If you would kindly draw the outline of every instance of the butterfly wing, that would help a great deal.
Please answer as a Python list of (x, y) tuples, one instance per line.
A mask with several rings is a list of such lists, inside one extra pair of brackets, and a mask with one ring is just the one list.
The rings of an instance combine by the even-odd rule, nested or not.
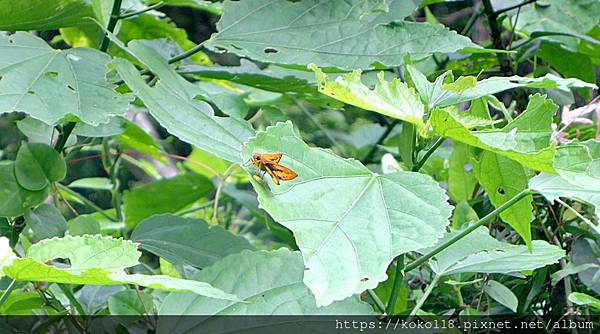
[(274, 164), (269, 166), (273, 173), (274, 174), (276, 175), (278, 179), (282, 180), (287, 181), (295, 179), (298, 175), (292, 170), (284, 166), (278, 164)]
[(264, 153), (260, 154), (260, 156), (261, 161), (265, 164), (277, 164), (279, 163), (281, 159), (283, 154), (281, 153)]

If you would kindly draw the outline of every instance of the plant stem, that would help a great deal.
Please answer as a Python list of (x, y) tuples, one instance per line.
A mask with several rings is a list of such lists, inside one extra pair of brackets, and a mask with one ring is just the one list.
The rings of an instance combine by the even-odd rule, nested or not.
[(194, 47), (184, 52), (169, 59), (168, 62), (170, 64), (174, 63), (178, 61), (189, 57), (199, 52), (203, 49), (203, 43), (200, 43)]
[(77, 311), (79, 315), (85, 315), (85, 311), (82, 306), (75, 297), (70, 288), (65, 284), (60, 284), (60, 283), (56, 285), (58, 285), (60, 289), (65, 295), (71, 304)]
[(58, 139), (54, 147), (56, 151), (60, 153), (64, 148), (71, 133), (76, 125), (76, 122), (68, 122), (62, 127), (62, 131), (58, 138)]
[(367, 154), (360, 160), (364, 163), (366, 163), (371, 162), (370, 161), (377, 150), (379, 145), (383, 143), (383, 142), (399, 122), (399, 120), (398, 119), (394, 119), (387, 127), (385, 131), (382, 134), (377, 141), (371, 148)]
[(108, 33), (105, 33), (98, 49), (102, 52), (107, 52), (110, 41), (108, 34), (113, 32), (116, 26), (116, 25), (120, 18), (120, 12), (122, 0), (114, 0), (112, 9), (108, 24), (106, 29)]
[(325, 135), (332, 145), (332, 148), (337, 147), (343, 155), (346, 155), (343, 149), (324, 126), (320, 124), (320, 123), (308, 110), (302, 103), (295, 99), (294, 100), (295, 103), (304, 115), (314, 123), (321, 132)]
[(115, 210), (117, 218), (120, 222), (122, 220), (121, 203), (121, 195), (119, 191), (120, 183), (118, 178), (118, 174), (119, 168), (121, 164), (121, 159), (120, 155), (117, 155), (110, 170), (110, 177), (112, 185), (112, 200)]
[(460, 233), (449, 240), (438, 246), (433, 250), (407, 265), (404, 272), (408, 272), (416, 268), (431, 258), (455, 243), (479, 227), (484, 225), (492, 220), (499, 214), (507, 209), (525, 197), (535, 192), (530, 189), (525, 189), (478, 221), (464, 230)]
[(163, 7), (166, 4), (162, 1), (159, 2), (146, 8), (135, 12), (127, 13), (123, 14), (119, 16), (119, 19), (124, 19), (139, 15), (149, 11)]
[(13, 279), (9, 284), (7, 288), (4, 292), (0, 298), (0, 306), (6, 301), (14, 289), (16, 285), (16, 280)]
[(589, 225), (594, 231), (600, 235), (600, 227), (599, 227), (588, 219), (582, 215), (576, 210), (565, 202), (558, 198), (554, 200), (559, 203), (573, 213), (585, 223)]
[(522, 3), (508, 7), (501, 9), (495, 12), (496, 16), (498, 16), (503, 13), (519, 8), (532, 3), (536, 2), (538, 0), (527, 0)]
[(403, 284), (404, 280), (404, 273), (405, 257), (403, 253), (396, 258), (396, 264), (394, 280), (393, 284), (392, 289), (386, 310), (386, 314), (393, 315), (398, 296), (401, 284)]
[[(490, 0), (481, 0), (484, 8), (484, 12), (487, 16), (490, 28), (490, 36), (492, 40), (494, 48), (500, 50), (504, 50), (504, 46), (502, 41), (501, 32), (501, 26), (498, 20), (498, 12), (494, 12), (493, 7)], [(496, 54), (500, 65), (500, 68), (504, 75), (509, 76), (513, 74), (510, 58), (505, 54), (500, 52)]]
[(433, 289), (437, 284), (439, 280), (440, 276), (436, 274), (432, 280), (422, 296), (420, 297), (415, 306), (410, 313), (410, 316), (414, 316), (418, 310), (422, 307), (424, 303), (431, 293)]
[(219, 181), (216, 191), (214, 200), (213, 215), (213, 220), (214, 222), (218, 222), (218, 212), (220, 196), (224, 183), (226, 182), (228, 178), (238, 166), (237, 164), (231, 164), (223, 174)]
[(214, 203), (214, 199), (213, 201), (209, 201), (198, 206), (190, 208), (190, 209), (183, 210), (176, 213), (174, 214), (178, 216), (183, 216), (192, 213), (202, 210), (207, 209), (205, 208), (211, 207)]
[(413, 166), (412, 171), (416, 172), (419, 171), (426, 162), (430, 156), (434, 153), (437, 148), (442, 145), (445, 140), (445, 138), (443, 137), (439, 137), (434, 143), (427, 151), (421, 159)]
[(77, 198), (78, 199), (85, 205), (91, 208), (96, 211), (103, 216), (113, 222), (119, 222), (120, 220), (106, 213), (104, 209), (101, 208), (97, 205), (82, 195), (59, 183), (56, 183), (59, 189), (64, 191), (70, 195)]
[(385, 305), (372, 289), (368, 289), (367, 291), (372, 300), (376, 303), (375, 304), (381, 313), (386, 313)]

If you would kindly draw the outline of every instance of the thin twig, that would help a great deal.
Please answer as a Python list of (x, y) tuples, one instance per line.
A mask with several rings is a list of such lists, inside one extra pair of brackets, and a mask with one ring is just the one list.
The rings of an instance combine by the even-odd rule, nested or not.
[(57, 183), (57, 187), (61, 190), (78, 199), (85, 205), (91, 208), (96, 211), (103, 216), (113, 222), (119, 222), (119, 220), (115, 217), (105, 212), (105, 210), (101, 208), (93, 202), (82, 195), (72, 190), (66, 186), (59, 183)]
[(339, 145), (337, 141), (331, 135), (327, 129), (317, 120), (315, 118), (306, 108), (302, 103), (295, 99), (294, 100), (295, 104), (297, 105), (303, 114), (312, 121), (327, 138), (333, 146), (338, 148), (342, 154), (342, 155), (346, 155), (344, 149), (343, 151), (343, 147)]
[(416, 172), (419, 171), (426, 162), (431, 155), (442, 145), (445, 140), (445, 138), (443, 137), (439, 137), (434, 143), (426, 152), (420, 160), (413, 166), (412, 171)]
[(538, 0), (527, 0), (522, 3), (504, 8), (499, 10), (495, 12), (495, 15), (498, 16), (503, 13), (519, 8), (519, 9), (522, 7), (535, 2)]
[(600, 227), (599, 227), (588, 219), (582, 215), (580, 213), (565, 202), (558, 198), (554, 200), (559, 203), (573, 213), (585, 223), (589, 225), (594, 231), (600, 235)]
[(385, 314), (386, 312), (385, 305), (372, 289), (367, 289), (367, 292), (368, 294), (374, 302), (376, 306), (382, 314)]
[[(419, 299), (416, 304), (415, 306), (410, 313), (411, 317), (415, 315), (417, 311), (419, 311), (423, 305), (426, 300), (429, 296), (433, 290), (433, 289), (437, 284), (439, 280), (440, 276), (436, 274), (423, 294)], [(409, 321), (411, 320), (406, 320)]]
[(157, 3), (144, 9), (134, 12), (121, 14), (118, 19), (125, 19), (142, 14), (155, 9), (158, 9), (164, 6), (166, 4), (162, 1), (161, 1)]
[(400, 288), (404, 281), (404, 275), (405, 257), (403, 253), (396, 258), (396, 267), (394, 279), (392, 289), (386, 310), (387, 315), (393, 315), (399, 292)]
[(371, 162), (370, 161), (377, 150), (379, 145), (381, 145), (392, 131), (399, 122), (399, 120), (398, 119), (394, 119), (387, 127), (385, 131), (382, 134), (377, 141), (371, 148), (369, 151), (361, 160), (364, 163), (366, 163)]

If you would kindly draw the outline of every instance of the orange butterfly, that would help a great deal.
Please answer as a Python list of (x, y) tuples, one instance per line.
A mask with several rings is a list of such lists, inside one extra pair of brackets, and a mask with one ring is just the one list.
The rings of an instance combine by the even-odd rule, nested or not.
[(276, 185), (280, 185), (280, 181), (287, 181), (295, 179), (298, 175), (295, 172), (288, 168), (279, 164), (283, 154), (281, 153), (254, 153), (251, 159), (251, 164), (261, 171), (268, 173), (271, 177), (273, 181)]

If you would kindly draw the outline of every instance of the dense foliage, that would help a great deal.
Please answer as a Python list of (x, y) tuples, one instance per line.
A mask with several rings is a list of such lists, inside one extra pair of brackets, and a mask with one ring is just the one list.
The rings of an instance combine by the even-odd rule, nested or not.
[[(600, 310), (600, 276), (600, 105), (596, 89), (600, 59), (600, 2), (596, 0), (493, 1), (391, 0), (252, 0), (216, 2), (193, 0), (0, 0), (0, 275), (0, 314), (109, 314), (130, 315), (199, 314), (381, 314), (442, 315), (493, 314), (586, 315)], [(282, 153), (280, 164), (298, 175), (279, 183), (270, 166), (251, 162), (255, 153)]]

